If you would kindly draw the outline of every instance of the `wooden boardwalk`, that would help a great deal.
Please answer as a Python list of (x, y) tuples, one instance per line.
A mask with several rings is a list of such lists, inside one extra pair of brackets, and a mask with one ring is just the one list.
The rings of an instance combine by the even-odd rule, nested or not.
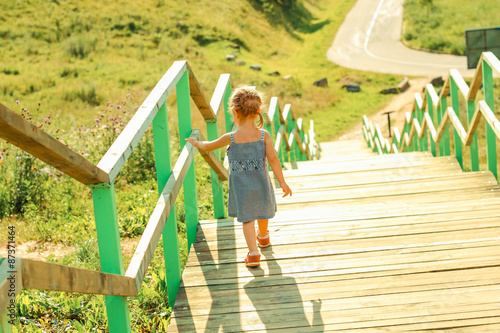
[(183, 277), (183, 283), (179, 291), (169, 332), (387, 332), (500, 332), (500, 189), (490, 172), (462, 173), (454, 157), (432, 157), (427, 153), (410, 153), (380, 156), (373, 155), (361, 141), (322, 143), (322, 157), (321, 161), (301, 162), (285, 173), (287, 181), (294, 192), (293, 197), (283, 199), (278, 194), (278, 215), (270, 222), (271, 247), (262, 250), (262, 266), (255, 269), (246, 268), (243, 260), (247, 252), (241, 225), (231, 219), (202, 222)]

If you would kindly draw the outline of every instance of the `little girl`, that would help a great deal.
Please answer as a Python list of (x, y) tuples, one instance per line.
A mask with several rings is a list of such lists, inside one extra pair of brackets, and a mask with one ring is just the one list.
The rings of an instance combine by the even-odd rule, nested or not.
[[(268, 229), (268, 219), (273, 218), (277, 209), (273, 189), (267, 168), (266, 157), (284, 193), (283, 197), (293, 194), (284, 180), (281, 164), (275, 152), (270, 134), (262, 128), (264, 120), (260, 112), (262, 101), (262, 96), (257, 90), (247, 87), (243, 87), (235, 90), (232, 95), (229, 104), (234, 122), (239, 128), (234, 132), (225, 134), (215, 141), (200, 141), (190, 138), (186, 139), (195, 147), (203, 150), (210, 151), (229, 145), (227, 152), (229, 161), (228, 210), (228, 216), (237, 216), (237, 221), (243, 223), (244, 234), (249, 250), (245, 262), (248, 267), (260, 266), (260, 255), (256, 243), (257, 238), (260, 247), (264, 248), (270, 245), (270, 241)], [(255, 220), (258, 220), (258, 233), (257, 237), (255, 231)]]

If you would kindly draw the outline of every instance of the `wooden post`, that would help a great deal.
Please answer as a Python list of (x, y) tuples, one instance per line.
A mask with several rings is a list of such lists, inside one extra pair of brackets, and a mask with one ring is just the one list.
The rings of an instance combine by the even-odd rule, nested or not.
[[(470, 148), (471, 164), (471, 171), (479, 171), (479, 155), (477, 130), (474, 134), (472, 141), (469, 148)], [(475, 101), (473, 100), (471, 101), (467, 101), (467, 110), (468, 120), (469, 128), (475, 112)]]
[(225, 126), (226, 132), (230, 132), (232, 131), (233, 123), (233, 119), (229, 109), (229, 100), (231, 96), (232, 92), (231, 85), (231, 81), (229, 81), (224, 97), (224, 103), (223, 101), (224, 108)]
[[(427, 151), (428, 149), (428, 138), (427, 129), (424, 134), (423, 138), (418, 138), (419, 146), (419, 150), (422, 151)], [(415, 103), (416, 109), (417, 118), (420, 125), (421, 126), (423, 125), (424, 115), (424, 110), (421, 110), (421, 109), (418, 103)]]
[[(177, 228), (175, 205), (174, 205), (165, 224), (162, 234), (163, 247), (169, 305), (173, 308), (181, 279), (181, 269)], [(158, 194), (160, 195), (165, 186), (172, 171), (170, 144), (167, 107), (165, 102), (160, 108), (153, 121), (153, 129), (155, 156), (155, 162), (157, 174)]]
[[(186, 226), (188, 243), (188, 251), (190, 251), (191, 245), (196, 241), (197, 227), (199, 222), (198, 213), (197, 197), (194, 162), (190, 167), (183, 183)], [(185, 139), (191, 135), (192, 128), (191, 105), (189, 81), (189, 73), (187, 69), (186, 71), (176, 86), (179, 130), (180, 142), (180, 149), (182, 150), (186, 143)]]
[[(441, 138), (439, 149), (439, 155), (442, 156), (449, 156), (450, 154), (450, 147), (449, 128), (449, 124), (447, 124), (445, 128), (444, 132)], [(438, 113), (438, 123), (440, 124), (443, 117), (446, 111), (447, 107), (447, 101), (445, 96), (443, 96), (440, 100), (440, 109)]]
[[(498, 179), (497, 163), (496, 142), (496, 137), (494, 132), (488, 122), (486, 122), (486, 137), (487, 159), (488, 169), (492, 172), (496, 179)], [(494, 105), (494, 93), (493, 78), (492, 69), (490, 65), (484, 60), (482, 60), (483, 87), (484, 91), (484, 95), (485, 101), (493, 112), (495, 114)]]
[[(105, 184), (89, 185), (92, 191), (93, 203), (100, 258), (101, 270), (103, 272), (123, 275), (124, 271), (117, 215), (114, 182), (109, 185)], [(131, 332), (130, 319), (127, 297), (111, 296), (105, 296), (105, 301), (108, 320), (109, 333), (122, 333)]]
[[(426, 90), (427, 100), (427, 111), (433, 123), (434, 127), (436, 127), (434, 117), (434, 107), (431, 96), (429, 91)], [(430, 139), (431, 152), (434, 157), (436, 157), (436, 144), (432, 137), (432, 135)]]
[[(225, 210), (225, 206), (223, 192), (222, 184), (216, 172), (211, 168), (210, 170), (211, 174), (212, 192), (213, 198), (214, 214), (214, 218), (217, 219), (224, 218), (226, 214)], [(207, 123), (207, 139), (210, 141), (215, 140), (219, 137), (217, 121), (212, 123)], [(220, 150), (218, 149), (213, 152), (219, 161), (220, 159)]]
[[(451, 101), (452, 107), (456, 114), (459, 119), (460, 119), (459, 95), (458, 87), (453, 77), (450, 75), (449, 80), (450, 78), (450, 91)], [(453, 126), (454, 139), (455, 155), (463, 171), (463, 164), (462, 143), (460, 133)]]

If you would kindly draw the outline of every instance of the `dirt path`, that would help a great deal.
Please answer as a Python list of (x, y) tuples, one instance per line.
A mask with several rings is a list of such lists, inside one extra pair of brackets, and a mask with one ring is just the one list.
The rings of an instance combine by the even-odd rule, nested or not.
[[(403, 93), (394, 96), (386, 106), (375, 114), (367, 118), (372, 121), (374, 125), (378, 123), (384, 136), (388, 137), (388, 131), (387, 116), (382, 114), (385, 112), (394, 111), (391, 115), (391, 127), (395, 126), (401, 131), (403, 127), (404, 117), (406, 112), (410, 112), (412, 110), (415, 92), (416, 93), (422, 92), (423, 88), (430, 82), (431, 78), (418, 78), (410, 80), (410, 88)], [(338, 138), (333, 141), (353, 140), (363, 138), (362, 129), (362, 119), (361, 121)]]

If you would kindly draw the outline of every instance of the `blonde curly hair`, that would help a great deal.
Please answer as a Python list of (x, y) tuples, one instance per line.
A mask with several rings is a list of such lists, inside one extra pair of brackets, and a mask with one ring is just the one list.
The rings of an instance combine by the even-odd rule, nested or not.
[(256, 125), (259, 129), (263, 127), (264, 123), (264, 119), (261, 113), (261, 108), (263, 101), (264, 97), (262, 93), (253, 88), (246, 86), (235, 89), (230, 98), (229, 105), (230, 110), (232, 114), (237, 113), (244, 119), (250, 116), (250, 115), (257, 114), (259, 118)]

